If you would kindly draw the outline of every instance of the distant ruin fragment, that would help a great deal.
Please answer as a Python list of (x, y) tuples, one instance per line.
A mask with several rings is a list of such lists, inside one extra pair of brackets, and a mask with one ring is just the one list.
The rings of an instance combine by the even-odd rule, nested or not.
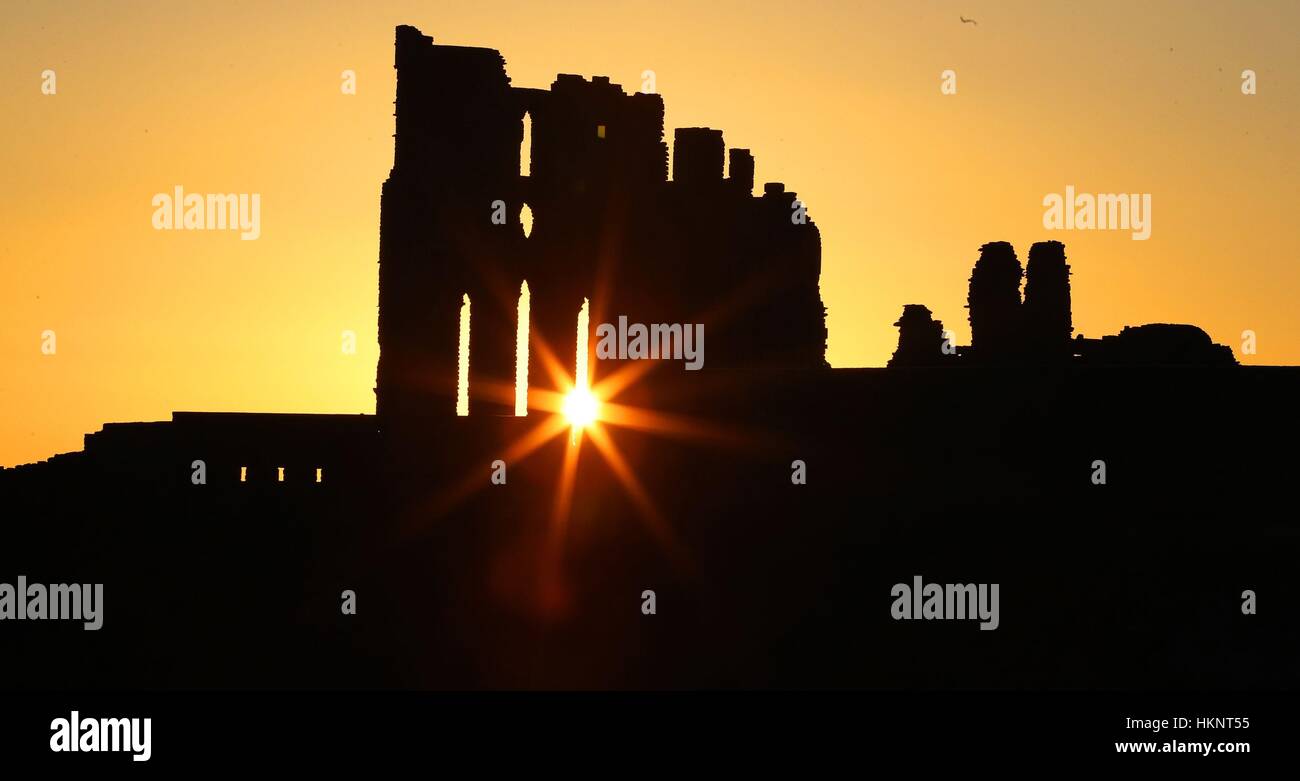
[(898, 348), (886, 366), (893, 367), (926, 367), (950, 364), (957, 359), (954, 345), (948, 345), (946, 350), (943, 325), (941, 321), (934, 320), (928, 307), (917, 304), (907, 304), (900, 318), (894, 325), (900, 329)]
[[(957, 359), (930, 362), (937, 333), (942, 333), (942, 325), (933, 320), (929, 309), (917, 304), (905, 305), (903, 317), (894, 324), (900, 328), (899, 345), (888, 366), (1039, 366), (1077, 364), (1097, 366), (1229, 366), (1238, 364), (1230, 347), (1214, 343), (1202, 329), (1188, 324), (1153, 324), (1125, 327), (1120, 334), (1091, 339), (1073, 333), (1070, 268), (1066, 262), (1065, 245), (1056, 240), (1033, 243), (1024, 273), (1011, 243), (1001, 241), (984, 244), (971, 274), (967, 304), (973, 343), (956, 347)], [(1025, 281), (1023, 302), (1020, 289), (1022, 275)]]

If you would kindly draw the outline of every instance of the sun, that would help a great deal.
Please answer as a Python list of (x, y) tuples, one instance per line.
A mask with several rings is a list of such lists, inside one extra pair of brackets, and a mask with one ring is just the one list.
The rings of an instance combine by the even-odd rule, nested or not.
[(563, 414), (573, 428), (578, 429), (584, 428), (592, 424), (598, 419), (600, 404), (598, 398), (586, 387), (575, 387), (564, 398), (562, 409)]

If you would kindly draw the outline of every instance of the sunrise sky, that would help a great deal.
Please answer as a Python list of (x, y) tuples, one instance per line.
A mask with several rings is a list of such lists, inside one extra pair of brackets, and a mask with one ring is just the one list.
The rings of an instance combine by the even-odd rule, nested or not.
[[(0, 465), (15, 465), (75, 449), (105, 422), (166, 419), (173, 410), (324, 412), (373, 412), (379, 193), (392, 162), (393, 27), (411, 23), (440, 42), (500, 49), (516, 86), (548, 87), (558, 72), (609, 76), (632, 92), (650, 68), (667, 105), (667, 126), (723, 128), (727, 143), (754, 151), (757, 182), (782, 181), (805, 201), (823, 236), (822, 294), (829, 311), (829, 360), (835, 366), (882, 366), (894, 348), (903, 303), (925, 303), (966, 344), (966, 282), (982, 242), (1011, 240), (1023, 259), (1033, 240), (1062, 239), (1072, 266), (1075, 331), (1094, 337), (1143, 322), (1195, 322), (1250, 364), (1300, 363), (1296, 218), (1300, 3), (962, 0), (958, 2), (368, 2), (265, 3), (83, 2), (6, 4), (0, 29)], [(154, 231), (151, 198), (180, 184), (189, 192), (261, 193), (261, 237), (242, 242), (234, 232)], [(1042, 198), (1069, 185), (1081, 192), (1151, 193), (1152, 238), (1134, 242), (1127, 231), (1046, 231)], [(1257, 72), (1258, 94), (1243, 96), (1241, 71)], [(1246, 328), (1257, 333), (1258, 355), (1240, 355)], [(943, 70), (956, 71), (957, 95), (940, 94)], [(341, 93), (341, 72), (357, 74), (357, 95)], [(358, 334), (355, 355), (340, 349), (344, 330)], [(55, 71), (57, 94), (41, 94), (46, 69)], [(44, 331), (56, 333), (56, 354), (41, 354)]]

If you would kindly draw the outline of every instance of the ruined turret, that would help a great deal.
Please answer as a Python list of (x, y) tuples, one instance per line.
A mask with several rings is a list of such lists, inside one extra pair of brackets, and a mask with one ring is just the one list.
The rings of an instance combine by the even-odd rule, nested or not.
[(1020, 284), (1023, 272), (1013, 246), (1007, 242), (991, 242), (982, 246), (970, 280), (967, 306), (972, 337), (971, 356), (976, 362), (988, 364), (1004, 364), (1017, 361), (1022, 353), (1020, 332), (1021, 318)]
[(954, 345), (945, 336), (942, 322), (933, 319), (931, 311), (925, 305), (909, 304), (904, 306), (902, 316), (893, 324), (900, 329), (898, 346), (887, 366), (892, 367), (917, 367), (951, 365), (957, 358)]
[(1071, 342), (1072, 326), (1070, 284), (1070, 267), (1066, 264), (1065, 247), (1060, 241), (1045, 241), (1032, 244), (1028, 257), (1022, 317), (1024, 347), (1026, 360), (1037, 363), (1056, 363), (1068, 361), (1072, 355)]

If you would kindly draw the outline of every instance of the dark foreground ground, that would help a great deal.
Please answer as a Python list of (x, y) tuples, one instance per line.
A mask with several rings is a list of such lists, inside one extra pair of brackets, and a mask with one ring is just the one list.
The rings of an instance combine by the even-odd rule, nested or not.
[[(588, 438), (581, 446), (570, 514), (555, 512), (567, 435), (508, 465), (507, 485), (490, 485), (491, 462), (542, 419), (475, 417), (437, 422), (396, 448), (369, 417), (177, 415), (173, 423), (106, 428), (82, 454), (0, 474), (0, 583), (104, 583), (104, 629), (84, 632), (79, 622), (4, 621), (0, 688), (694, 688), (698, 687), (1300, 689), (1300, 590), (1295, 581), (1300, 542), (1294, 499), (1300, 369), (1095, 369), (1028, 371), (935, 370), (768, 373), (702, 372), (643, 386), (685, 431), (672, 436), (612, 428), (611, 435), (645, 493), (633, 499)], [(890, 587), (918, 575), (928, 583), (999, 583), (999, 628), (981, 632), (976, 621), (892, 620)], [(207, 461), (208, 484), (193, 486), (191, 462)], [(355, 590), (357, 615), (342, 615), (340, 594)], [(1243, 616), (1241, 594), (1255, 591), (1258, 613)], [(791, 484), (795, 459), (806, 463), (807, 485)], [(265, 479), (276, 463), (288, 464), (288, 483)], [(641, 612), (646, 589), (655, 591), (656, 614)], [(1106, 485), (1092, 483), (1097, 459), (1106, 462)], [(238, 464), (253, 464), (250, 482), (238, 483)], [(324, 463), (323, 483), (306, 477)]]

